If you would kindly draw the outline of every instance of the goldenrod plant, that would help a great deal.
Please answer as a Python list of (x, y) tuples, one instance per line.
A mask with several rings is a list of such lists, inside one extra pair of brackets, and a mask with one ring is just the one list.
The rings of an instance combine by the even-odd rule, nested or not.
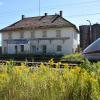
[(46, 65), (43, 63), (40, 64), (42, 65), (38, 65), (32, 70), (24, 64), (21, 64), (21, 66), (17, 66), (11, 62), (7, 62), (7, 64), (1, 64), (0, 67), (0, 100), (100, 100), (100, 62), (93, 64), (86, 62), (88, 61), (84, 62), (84, 67), (83, 65), (72, 67), (67, 64), (64, 64), (64, 68), (60, 68), (61, 62), (57, 63), (53, 69), (53, 67), (54, 61), (52, 60), (54, 59), (50, 60), (48, 65)]

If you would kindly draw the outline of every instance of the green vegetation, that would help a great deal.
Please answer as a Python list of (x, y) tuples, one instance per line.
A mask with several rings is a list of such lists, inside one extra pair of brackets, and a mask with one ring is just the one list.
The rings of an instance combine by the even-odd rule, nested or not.
[(62, 58), (65, 60), (70, 61), (79, 61), (83, 62), (84, 60), (84, 56), (83, 58), (82, 54), (78, 53), (74, 54), (66, 55)]
[(100, 62), (96, 63), (93, 64), (86, 60), (82, 65), (74, 67), (70, 67), (66, 64), (64, 65), (64, 69), (60, 69), (60, 62), (56, 64), (56, 69), (52, 68), (52, 66), (54, 63), (52, 59), (50, 62), (49, 60), (50, 65), (44, 65), (42, 62), (41, 65), (36, 65), (38, 66), (34, 69), (29, 68), (25, 66), (25, 64), (20, 65), (22, 66), (17, 66), (15, 65), (11, 62), (7, 62), (7, 64), (6, 65), (2, 64), (0, 66), (0, 100), (100, 100)]

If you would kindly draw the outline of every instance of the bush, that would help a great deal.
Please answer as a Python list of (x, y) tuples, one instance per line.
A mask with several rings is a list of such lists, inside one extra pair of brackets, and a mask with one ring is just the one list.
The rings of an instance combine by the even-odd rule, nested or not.
[(82, 54), (78, 53), (74, 54), (66, 55), (63, 57), (63, 60), (72, 61), (78, 61), (83, 62), (84, 60), (84, 58)]

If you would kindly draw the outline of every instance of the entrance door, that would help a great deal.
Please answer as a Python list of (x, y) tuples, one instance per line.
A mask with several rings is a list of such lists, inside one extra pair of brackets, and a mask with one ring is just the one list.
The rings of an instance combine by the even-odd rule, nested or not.
[(47, 49), (46, 45), (43, 45), (42, 50), (45, 55), (47, 51)]
[(24, 53), (24, 45), (20, 45), (20, 49), (21, 53)]
[(17, 55), (18, 51), (18, 47), (19, 46), (15, 45), (15, 52)]
[(7, 54), (7, 47), (4, 47), (4, 53)]
[(36, 46), (31, 46), (31, 53), (34, 53), (35, 55), (36, 51)]

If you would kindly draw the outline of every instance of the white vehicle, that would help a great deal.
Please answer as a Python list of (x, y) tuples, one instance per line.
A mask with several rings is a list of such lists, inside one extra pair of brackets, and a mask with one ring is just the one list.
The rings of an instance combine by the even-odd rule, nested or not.
[(98, 39), (88, 46), (83, 52), (84, 57), (90, 60), (100, 60), (100, 38), (98, 38)]

